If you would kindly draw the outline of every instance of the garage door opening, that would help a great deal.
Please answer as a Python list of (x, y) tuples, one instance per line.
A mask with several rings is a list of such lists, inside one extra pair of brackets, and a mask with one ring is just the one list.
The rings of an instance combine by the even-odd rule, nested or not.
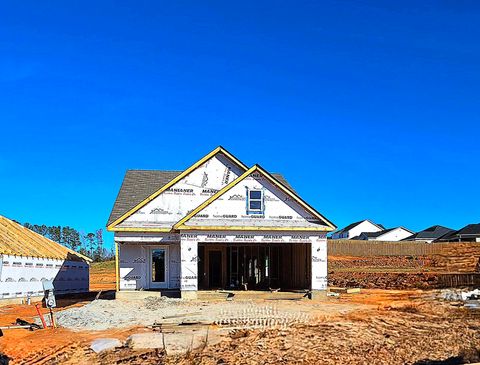
[(274, 289), (287, 290), (306, 289), (310, 288), (311, 272), (310, 245), (306, 243), (260, 244), (232, 244), (204, 243), (198, 245), (199, 261), (198, 259), (199, 288), (203, 290), (223, 289), (236, 290), (263, 290)]

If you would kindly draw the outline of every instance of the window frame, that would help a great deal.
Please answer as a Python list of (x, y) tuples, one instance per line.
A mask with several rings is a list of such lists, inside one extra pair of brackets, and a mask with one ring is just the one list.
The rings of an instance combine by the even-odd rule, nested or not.
[[(264, 215), (265, 204), (264, 206), (264, 189), (248, 189), (247, 187), (247, 215), (254, 214)], [(260, 208), (252, 208), (251, 206), (251, 202), (259, 202), (260, 204)], [(255, 192), (259, 192), (261, 197), (257, 198), (252, 198), (250, 194)]]

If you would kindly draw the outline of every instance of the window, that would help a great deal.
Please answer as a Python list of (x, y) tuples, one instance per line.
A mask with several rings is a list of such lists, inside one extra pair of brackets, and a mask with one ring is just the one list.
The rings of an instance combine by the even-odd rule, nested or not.
[(263, 214), (264, 208), (263, 195), (263, 191), (261, 190), (250, 190), (248, 191), (247, 212), (249, 214)]

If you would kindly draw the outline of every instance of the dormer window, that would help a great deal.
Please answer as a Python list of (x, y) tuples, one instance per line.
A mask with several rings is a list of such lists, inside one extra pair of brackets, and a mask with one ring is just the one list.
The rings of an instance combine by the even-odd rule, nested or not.
[(263, 190), (256, 189), (250, 190), (247, 189), (247, 214), (263, 214), (264, 212), (264, 197)]

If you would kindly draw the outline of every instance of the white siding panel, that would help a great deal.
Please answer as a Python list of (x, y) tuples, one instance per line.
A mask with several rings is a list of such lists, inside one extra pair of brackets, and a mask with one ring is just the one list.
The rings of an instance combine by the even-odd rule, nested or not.
[(14, 298), (19, 297), (43, 295), (43, 288), (42, 281), (49, 280), (53, 280), (56, 295), (57, 294), (76, 293), (89, 291), (89, 266), (87, 262), (68, 261), (40, 258), (25, 257), (5, 255), (3, 257), (0, 273), (0, 298)]
[(384, 234), (376, 238), (375, 240), (382, 241), (399, 241), (408, 237), (413, 234), (410, 232), (402, 228), (397, 228)]

